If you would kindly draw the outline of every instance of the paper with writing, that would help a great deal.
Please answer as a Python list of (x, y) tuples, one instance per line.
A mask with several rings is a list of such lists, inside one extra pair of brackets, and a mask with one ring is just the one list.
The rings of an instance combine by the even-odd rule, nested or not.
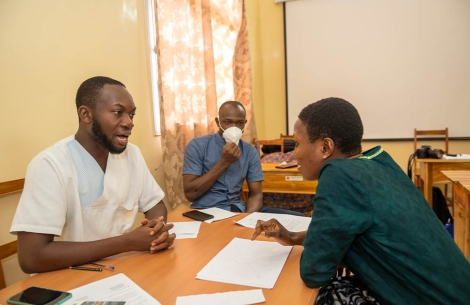
[(109, 277), (77, 288), (69, 291), (72, 293), (72, 298), (62, 304), (67, 305), (85, 301), (126, 301), (130, 304), (147, 305), (162, 305), (156, 299), (151, 296), (123, 273), (120, 273)]
[(234, 284), (263, 288), (272, 289), (276, 282), (291, 250), (293, 246), (283, 246), (276, 242), (260, 241), (253, 241), (246, 239), (235, 238), (223, 249), (197, 274), (196, 278), (206, 280)]

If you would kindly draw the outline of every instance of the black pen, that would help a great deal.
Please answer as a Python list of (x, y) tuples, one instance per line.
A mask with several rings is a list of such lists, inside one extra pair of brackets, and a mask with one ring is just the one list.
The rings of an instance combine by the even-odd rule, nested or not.
[(109, 270), (114, 270), (115, 268), (114, 266), (108, 265), (110, 266), (106, 265), (105, 265), (97, 263), (91, 262), (86, 263), (88, 264), (101, 267), (111, 269)]
[(101, 272), (102, 270), (102, 268), (93, 268), (77, 266), (72, 266), (68, 268), (71, 269), (79, 270), (90, 271), (96, 271)]

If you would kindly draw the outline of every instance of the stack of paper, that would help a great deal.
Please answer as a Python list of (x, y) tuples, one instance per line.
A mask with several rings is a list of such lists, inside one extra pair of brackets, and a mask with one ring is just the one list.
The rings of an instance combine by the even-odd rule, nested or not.
[(271, 289), (273, 288), (293, 246), (283, 246), (276, 242), (258, 241), (253, 241), (245, 239), (235, 238), (223, 249), (197, 274), (196, 278), (204, 280)]
[(455, 155), (445, 155), (444, 154), (443, 159), (454, 160), (470, 160), (470, 154), (457, 154)]

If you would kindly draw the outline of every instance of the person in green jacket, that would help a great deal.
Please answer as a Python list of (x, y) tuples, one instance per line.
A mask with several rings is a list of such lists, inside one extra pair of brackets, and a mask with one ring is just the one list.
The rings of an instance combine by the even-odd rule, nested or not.
[[(261, 234), (274, 238), (283, 245), (304, 245), (304, 250), (300, 262), (300, 276), (308, 287), (321, 287), (316, 304), (364, 304), (427, 304), (470, 304), (470, 264), (417, 188), (404, 172), (380, 146), (362, 152), (363, 125), (358, 112), (352, 104), (340, 98), (327, 98), (307, 106), (300, 113), (294, 126), (295, 154), (302, 176), (307, 180), (318, 180), (314, 209), (311, 222), (306, 232), (290, 232), (274, 219), (264, 222), (259, 220), (252, 239)], [(353, 272), (353, 277), (334, 278), (337, 267), (341, 262)]]

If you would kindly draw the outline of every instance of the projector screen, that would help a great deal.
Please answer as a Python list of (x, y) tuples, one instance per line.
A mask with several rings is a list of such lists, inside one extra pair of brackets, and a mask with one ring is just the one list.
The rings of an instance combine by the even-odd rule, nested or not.
[(470, 0), (297, 0), (285, 3), (285, 10), (288, 131), (292, 135), (294, 122), (302, 108), (311, 103), (326, 97), (341, 97), (354, 104), (360, 113), (364, 126), (364, 139), (400, 139), (413, 138), (413, 129), (440, 129), (449, 128), (449, 136), (455, 138), (470, 136), (470, 124), (468, 119), (470, 115)]

